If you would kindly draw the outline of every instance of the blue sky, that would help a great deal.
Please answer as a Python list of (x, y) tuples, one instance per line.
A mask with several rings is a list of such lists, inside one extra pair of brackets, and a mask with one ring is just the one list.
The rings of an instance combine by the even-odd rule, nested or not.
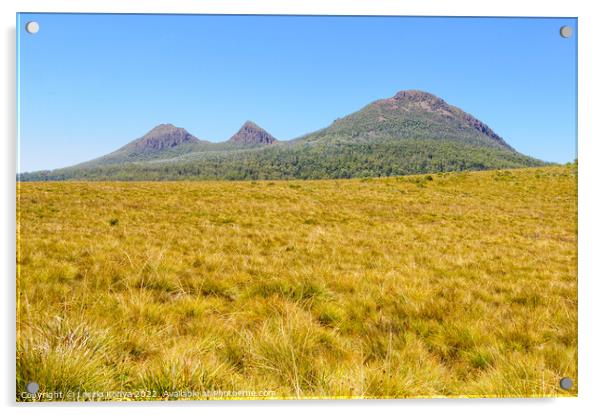
[[(281, 140), (291, 139), (323, 127), (377, 99), (388, 97), (403, 89), (419, 89), (431, 92), (482, 120), (520, 152), (548, 161), (567, 162), (576, 158), (576, 19), (262, 16), (22, 14), (17, 17), (19, 98), (19, 172), (63, 167), (104, 155), (139, 137), (159, 123), (171, 123), (185, 128), (199, 138), (217, 142), (228, 139), (247, 120), (252, 120)], [(39, 21), (40, 32), (32, 36), (24, 30), (26, 21)], [(572, 25), (575, 35), (567, 40), (559, 35), (560, 25)]]

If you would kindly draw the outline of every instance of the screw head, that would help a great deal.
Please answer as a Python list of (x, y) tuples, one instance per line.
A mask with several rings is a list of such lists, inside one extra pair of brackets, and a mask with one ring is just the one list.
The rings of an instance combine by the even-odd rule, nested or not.
[(39, 387), (38, 383), (34, 382), (29, 382), (26, 386), (26, 388), (27, 392), (31, 394), (35, 394), (38, 392), (39, 388)]
[(26, 31), (31, 34), (36, 34), (39, 30), (39, 24), (35, 21), (29, 21), (31, 22), (27, 22), (25, 26)]
[(573, 386), (573, 382), (571, 378), (567, 377), (562, 377), (564, 378), (560, 379), (560, 387), (565, 390), (570, 390)]
[(568, 38), (572, 36), (572, 27), (570, 26), (562, 26), (560, 29), (560, 35), (564, 38)]

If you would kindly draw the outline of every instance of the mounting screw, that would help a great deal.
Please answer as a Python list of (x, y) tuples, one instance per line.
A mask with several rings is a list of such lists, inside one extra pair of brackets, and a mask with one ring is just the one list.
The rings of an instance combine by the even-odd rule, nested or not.
[(26, 31), (31, 34), (36, 34), (39, 30), (39, 24), (35, 21), (29, 21), (31, 22), (27, 22), (25, 26)]
[(39, 388), (39, 387), (38, 383), (34, 382), (29, 382), (26, 386), (26, 388), (27, 392), (31, 394), (35, 394), (38, 392)]
[(560, 387), (565, 390), (570, 390), (573, 386), (573, 382), (571, 378), (567, 377), (562, 377), (564, 378), (560, 379)]
[(562, 26), (560, 29), (560, 35), (564, 38), (570, 38), (572, 35), (572, 27), (570, 26)]

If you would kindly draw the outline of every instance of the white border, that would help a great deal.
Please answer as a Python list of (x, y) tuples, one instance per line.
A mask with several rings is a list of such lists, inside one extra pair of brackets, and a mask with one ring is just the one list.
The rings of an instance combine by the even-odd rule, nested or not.
[[(252, 413), (296, 413), (336, 411), (363, 413), (367, 410), (395, 413), (406, 412), (465, 414), (476, 413), (543, 412), (547, 414), (590, 413), (602, 409), (602, 382), (600, 318), (602, 314), (602, 282), (602, 268), (598, 259), (602, 251), (600, 245), (602, 205), (601, 143), (602, 135), (599, 121), (602, 115), (599, 100), (602, 95), (600, 80), (602, 72), (599, 42), (602, 37), (602, 16), (596, 9), (596, 1), (516, 0), (482, 1), (472, 0), (291, 0), (287, 1), (267, 0), (89, 0), (85, 1), (65, 0), (46, 1), (40, 0), (2, 0), (2, 50), (0, 64), (3, 96), (0, 105), (2, 136), (1, 160), (2, 230), (0, 253), (3, 266), (2, 317), (0, 388), (5, 413), (105, 413), (109, 410), (115, 413), (144, 412), (149, 415), (171, 411), (224, 413), (243, 410)], [(360, 15), (436, 15), (459, 16), (558, 16), (579, 18), (579, 289), (579, 398), (532, 400), (410, 400), (400, 401), (206, 402), (191, 403), (175, 402), (168, 409), (160, 403), (123, 406), (104, 404), (83, 407), (78, 405), (18, 406), (14, 403), (15, 389), (14, 329), (15, 303), (15, 156), (16, 152), (15, 77), (15, 15), (16, 11), (27, 12), (187, 13), (254, 14), (337, 14)]]

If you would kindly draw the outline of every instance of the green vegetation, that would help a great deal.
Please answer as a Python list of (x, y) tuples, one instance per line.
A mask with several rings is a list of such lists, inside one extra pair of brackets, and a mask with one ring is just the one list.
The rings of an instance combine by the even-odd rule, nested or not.
[(39, 382), (41, 392), (151, 391), (138, 399), (158, 399), (173, 391), (253, 390), (274, 392), (276, 397), (561, 396), (577, 395), (577, 388), (564, 392), (557, 384), (563, 375), (577, 380), (577, 187), (575, 165), (524, 169), (351, 180), (210, 182), (71, 182), (18, 184), (17, 371), (17, 399), (29, 381)]
[(133, 163), (99, 166), (88, 168), (70, 168), (46, 172), (27, 173), (20, 176), (21, 181), (94, 180), (118, 180), (122, 181), (141, 180), (211, 180), (222, 179), (229, 180), (322, 179), (368, 177), (394, 176), (427, 173), (540, 166), (544, 163), (516, 152), (494, 147), (477, 147), (450, 140), (407, 140), (383, 140), (373, 143), (308, 143), (280, 144), (267, 147), (227, 152), (210, 152), (197, 154), (198, 159), (189, 161), (185, 160), (149, 163)]

